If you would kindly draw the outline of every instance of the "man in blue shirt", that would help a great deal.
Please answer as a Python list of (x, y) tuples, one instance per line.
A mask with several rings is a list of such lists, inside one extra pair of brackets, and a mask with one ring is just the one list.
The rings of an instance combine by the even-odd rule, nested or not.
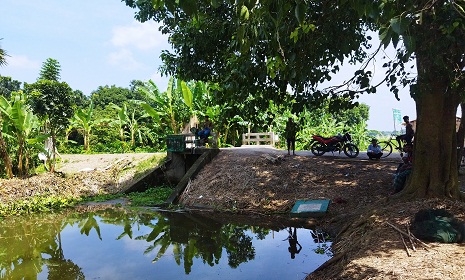
[(380, 146), (378, 145), (377, 140), (378, 139), (373, 138), (370, 145), (368, 146), (367, 153), (369, 159), (380, 159), (383, 154)]

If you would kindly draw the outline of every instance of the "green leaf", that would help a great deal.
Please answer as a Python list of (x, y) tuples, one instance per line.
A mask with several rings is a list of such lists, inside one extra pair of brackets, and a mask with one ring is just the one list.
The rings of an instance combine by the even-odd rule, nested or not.
[(397, 80), (396, 76), (393, 74), (391, 75), (390, 75), (389, 79), (391, 84), (394, 84)]
[(141, 107), (157, 122), (161, 121), (160, 120), (160, 114), (152, 107), (149, 104), (145, 103), (141, 103)]
[(197, 0), (179, 0), (179, 5), (184, 12), (189, 16), (190, 16), (197, 13), (198, 10), (197, 5)]
[(10, 103), (8, 101), (4, 96), (0, 95), (0, 110), (4, 113), (6, 113), (9, 107), (10, 107)]
[(155, 10), (159, 10), (160, 8), (164, 6), (164, 1), (162, 0), (152, 0), (152, 5)]
[(303, 24), (305, 19), (305, 15), (307, 10), (307, 7), (304, 2), (298, 2), (295, 8), (295, 16), (299, 24)]
[(410, 24), (410, 20), (402, 16), (397, 17), (393, 18), (390, 21), (390, 25), (393, 31), (399, 35), (400, 35), (404, 34), (407, 30)]
[(409, 54), (411, 54), (415, 51), (416, 45), (415, 40), (413, 36), (403, 36), (403, 41), (407, 51), (408, 51)]
[(183, 96), (183, 100), (186, 105), (191, 109), (193, 108), (193, 96), (191, 91), (188, 87), (186, 83), (183, 80), (181, 83), (181, 87)]
[(391, 39), (392, 33), (390, 28), (382, 28), (381, 30), (380, 28), (380, 33), (379, 38), (381, 42), (384, 46), (386, 48), (389, 44), (391, 41)]
[(236, 41), (240, 43), (241, 43), (244, 37), (245, 33), (245, 27), (244, 25), (240, 25), (237, 30), (237, 39)]
[(240, 18), (243, 21), (247, 21), (249, 18), (249, 10), (244, 4), (241, 9)]
[(298, 27), (293, 31), (292, 31), (290, 35), (290, 40), (291, 38), (294, 42), (295, 44), (298, 40), (298, 38), (300, 27)]

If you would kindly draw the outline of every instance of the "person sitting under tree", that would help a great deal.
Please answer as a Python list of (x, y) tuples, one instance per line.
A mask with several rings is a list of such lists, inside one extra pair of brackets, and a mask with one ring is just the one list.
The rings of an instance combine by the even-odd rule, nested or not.
[(406, 133), (398, 136), (397, 135), (396, 139), (399, 145), (399, 148), (402, 149), (402, 145), (401, 141), (405, 141), (408, 144), (412, 144), (412, 140), (414, 136), (414, 133), (413, 126), (410, 122), (409, 120), (409, 116), (404, 116), (403, 119), (405, 123), (406, 129)]
[(371, 140), (371, 144), (368, 147), (367, 152), (367, 156), (368, 156), (370, 160), (375, 159), (380, 159), (383, 154), (380, 146), (378, 145), (377, 141), (378, 140), (374, 138)]
[(203, 145), (206, 141), (207, 143), (207, 139), (210, 135), (211, 131), (213, 127), (213, 123), (212, 122), (209, 118), (209, 116), (205, 116), (205, 120), (202, 126), (202, 130), (198, 131), (197, 135), (198, 135), (202, 144)]
[(393, 192), (390, 194), (395, 194), (403, 190), (404, 187), (407, 179), (410, 174), (412, 170), (413, 164), (413, 145), (411, 144), (407, 144), (402, 148), (405, 153), (402, 158), (402, 163), (400, 163), (398, 167), (394, 176), (393, 187)]

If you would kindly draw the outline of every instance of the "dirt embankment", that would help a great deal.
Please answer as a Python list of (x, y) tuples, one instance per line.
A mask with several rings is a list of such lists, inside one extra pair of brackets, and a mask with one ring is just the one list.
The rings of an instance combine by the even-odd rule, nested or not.
[(265, 213), (289, 213), (296, 200), (319, 199), (330, 199), (331, 203), (327, 215), (320, 220), (314, 221), (306, 220), (304, 225), (321, 227), (331, 232), (335, 238), (333, 246), (335, 257), (319, 270), (311, 274), (307, 279), (465, 279), (465, 267), (462, 262), (465, 255), (465, 245), (430, 243), (429, 248), (415, 242), (415, 250), (407, 237), (403, 240), (399, 232), (389, 223), (406, 232), (411, 220), (420, 209), (433, 208), (441, 208), (447, 210), (461, 220), (465, 220), (465, 203), (454, 201), (433, 199), (404, 202), (391, 199), (393, 174), (400, 159), (394, 157), (388, 160), (372, 161), (360, 158), (352, 159), (336, 156), (312, 157), (307, 155), (289, 156), (281, 151), (280, 150), (244, 151), (224, 150), (208, 165), (199, 174), (188, 186), (182, 197), (182, 202), (188, 206), (205, 205), (215, 209), (248, 213), (252, 216), (259, 216)]
[(93, 196), (99, 194), (113, 194), (121, 192), (133, 184), (132, 183), (153, 170), (156, 166), (140, 166), (146, 161), (155, 158), (161, 158), (166, 155), (163, 153), (138, 153), (136, 154), (100, 154), (80, 155), (61, 155), (56, 167), (56, 174), (45, 173), (29, 177), (24, 179), (16, 178), (8, 180), (4, 179), (0, 180), (0, 203), (7, 204), (23, 199), (26, 199), (37, 195), (41, 195), (57, 197), (73, 197), (78, 198), (84, 196)]

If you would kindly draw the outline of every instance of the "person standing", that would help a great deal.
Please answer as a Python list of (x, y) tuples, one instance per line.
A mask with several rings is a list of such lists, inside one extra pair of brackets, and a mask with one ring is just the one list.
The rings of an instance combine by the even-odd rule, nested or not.
[(289, 245), (288, 250), (291, 255), (291, 259), (295, 259), (295, 255), (300, 253), (302, 247), (298, 241), (297, 238), (297, 234), (295, 226), (293, 231), (292, 233), (292, 228), (290, 227), (288, 231), (289, 233), (288, 239)]
[(371, 161), (371, 159), (380, 159), (383, 154), (382, 151), (381, 147), (378, 145), (377, 141), (378, 140), (374, 138), (371, 140), (371, 144), (368, 147), (367, 151), (367, 155)]
[(292, 117), (289, 117), (287, 123), (286, 121), (285, 134), (287, 144), (288, 154), (289, 156), (292, 148), (292, 151), (293, 155), (295, 155), (295, 144), (296, 138), (297, 126)]

